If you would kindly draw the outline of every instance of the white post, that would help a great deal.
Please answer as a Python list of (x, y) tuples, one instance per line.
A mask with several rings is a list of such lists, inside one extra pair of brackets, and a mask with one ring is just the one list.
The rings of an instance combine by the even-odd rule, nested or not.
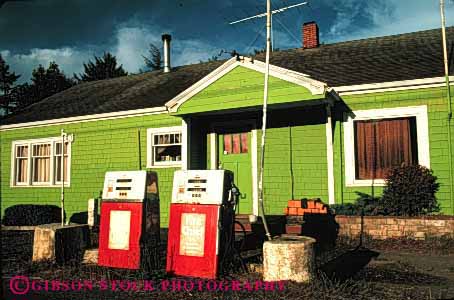
[(329, 204), (335, 204), (335, 192), (334, 169), (333, 145), (332, 137), (333, 139), (331, 107), (330, 104), (327, 104), (326, 109), (327, 115), (326, 132), (327, 154), (328, 188), (328, 196)]
[(182, 151), (181, 155), (182, 165), (182, 170), (186, 170), (190, 169), (190, 155), (191, 151), (190, 142), (191, 141), (190, 134), (190, 125), (191, 127), (190, 119), (187, 119), (183, 118), (182, 121)]
[(65, 169), (64, 165), (65, 143), (66, 134), (62, 128), (61, 131), (61, 141), (62, 145), (61, 150), (61, 225), (63, 228), (64, 224), (64, 186), (65, 182), (64, 179)]
[(449, 185), (450, 191), (450, 196), (452, 203), (452, 211), (454, 214), (454, 188), (452, 183), (454, 176), (453, 172), (452, 157), (452, 139), (451, 135), (452, 135), (451, 131), (452, 109), (451, 99), (450, 82), (449, 76), (448, 55), (447, 51), (446, 30), (445, 17), (444, 4), (444, 0), (440, 0), (440, 8), (442, 31), (442, 37), (443, 55), (444, 63), (445, 77), (448, 106), (447, 130), (448, 134), (448, 157), (449, 169), (451, 184)]
[(263, 112), (262, 121), (262, 127), (261, 150), (261, 161), (260, 165), (259, 186), (259, 197), (260, 209), (261, 215), (265, 230), (268, 240), (271, 240), (271, 235), (270, 235), (265, 217), (264, 205), (263, 201), (264, 196), (263, 187), (264, 163), (265, 159), (265, 144), (266, 136), (267, 108), (268, 94), (269, 72), (269, 65), (271, 45), (271, 1), (267, 0), (267, 18), (266, 27), (267, 31), (266, 46), (266, 64), (264, 86)]

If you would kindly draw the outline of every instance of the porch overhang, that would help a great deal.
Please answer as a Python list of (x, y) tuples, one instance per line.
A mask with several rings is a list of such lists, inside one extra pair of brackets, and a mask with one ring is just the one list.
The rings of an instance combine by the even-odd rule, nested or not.
[[(196, 112), (184, 113), (185, 112), (177, 113), (172, 113), (172, 115), (177, 116), (184, 118), (199, 117), (208, 116), (223, 115), (232, 114), (230, 115), (245, 113), (261, 113), (263, 106), (261, 105), (253, 105), (255, 106), (250, 106), (231, 108), (209, 110)], [(306, 108), (317, 106), (329, 106), (334, 107), (336, 100), (330, 96), (326, 98), (317, 99), (309, 100), (301, 100), (292, 102), (272, 104), (268, 104), (267, 109), (269, 111), (273, 111), (289, 109)]]

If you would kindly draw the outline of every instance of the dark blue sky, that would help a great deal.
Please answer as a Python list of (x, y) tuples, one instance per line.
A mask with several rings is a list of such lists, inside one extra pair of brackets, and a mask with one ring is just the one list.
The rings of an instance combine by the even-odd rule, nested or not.
[[(146, 55), (149, 42), (161, 46), (161, 33), (169, 33), (173, 35), (172, 45), (173, 65), (189, 64), (208, 59), (222, 50), (236, 50), (242, 53), (250, 53), (256, 48), (263, 48), (265, 40), (264, 19), (229, 26), (227, 22), (265, 11), (266, 0), (223, 0), (215, 1), (187, 0), (183, 1), (145, 0), (31, 0), (22, 2), (6, 2), (0, 9), (0, 52), (15, 73), (22, 74), (21, 81), (29, 80), (33, 68), (40, 64), (48, 65), (51, 60), (56, 61), (67, 75), (71, 75), (75, 72), (81, 72), (83, 62), (106, 51), (113, 52), (127, 71), (134, 73), (143, 67), (142, 55)], [(274, 46), (282, 49), (301, 47), (301, 24), (308, 21), (315, 21), (319, 24), (321, 41), (325, 43), (409, 32), (440, 27), (439, 0), (309, 0), (310, 4), (275, 16), (274, 25)], [(454, 25), (454, 5), (452, 0), (446, 0), (447, 25)], [(293, 0), (272, 0), (273, 9), (301, 2)]]

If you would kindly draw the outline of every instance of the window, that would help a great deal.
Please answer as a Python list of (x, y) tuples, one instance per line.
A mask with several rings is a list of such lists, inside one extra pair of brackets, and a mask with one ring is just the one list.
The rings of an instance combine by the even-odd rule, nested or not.
[(32, 162), (33, 178), (32, 182), (38, 184), (45, 183), (50, 184), (50, 173), (51, 151), (51, 146), (50, 142), (45, 144), (32, 144)]
[(233, 154), (248, 153), (248, 133), (235, 133), (233, 134), (224, 134), (224, 139), (223, 152), (225, 155), (229, 154)]
[(66, 142), (63, 156), (62, 154), (62, 146), (61, 137), (55, 137), (53, 138), (41, 139), (22, 141), (14, 141), (12, 149), (12, 163), (11, 186), (52, 186), (61, 185), (62, 169), (64, 169), (64, 179), (65, 185), (69, 185), (70, 163), (71, 143)]
[(28, 145), (17, 145), (15, 148), (16, 153), (15, 158), (16, 172), (15, 181), (18, 185), (23, 184), (28, 184), (28, 156), (29, 158), (28, 151)]
[(353, 112), (354, 118), (349, 117), (348, 121), (344, 124), (345, 132), (345, 159), (346, 181), (347, 186), (383, 185), (385, 177), (390, 168), (403, 165), (419, 164), (430, 167), (428, 133), (427, 110), (426, 105), (425, 106), (411, 107), (358, 111)]
[(152, 128), (147, 130), (147, 167), (173, 166), (177, 166), (181, 165), (182, 157), (182, 135), (181, 126), (176, 127)]
[(391, 168), (403, 165), (412, 165), (418, 163), (417, 154), (417, 144), (416, 121), (416, 117), (410, 117), (406, 118), (384, 119), (372, 120), (354, 121), (355, 141), (355, 179), (383, 179)]
[[(55, 182), (61, 184), (61, 179), (63, 171), (64, 173), (64, 181), (67, 182), (69, 173), (68, 168), (68, 164), (69, 154), (68, 149), (69, 149), (68, 145), (69, 145), (66, 141), (64, 149), (64, 155), (62, 155), (62, 142), (57, 142), (55, 145), (54, 165), (56, 177)], [(63, 165), (64, 169), (62, 171), (62, 156), (63, 158)]]

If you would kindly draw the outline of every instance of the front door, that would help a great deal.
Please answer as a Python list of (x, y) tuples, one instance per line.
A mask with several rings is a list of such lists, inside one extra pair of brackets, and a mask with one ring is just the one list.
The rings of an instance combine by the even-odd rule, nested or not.
[(218, 134), (218, 146), (219, 144), (218, 162), (219, 168), (229, 170), (233, 172), (235, 185), (239, 188), (240, 194), (238, 206), (238, 210), (239, 214), (253, 214), (252, 178), (251, 149), (251, 131), (239, 131), (233, 130), (231, 131)]

